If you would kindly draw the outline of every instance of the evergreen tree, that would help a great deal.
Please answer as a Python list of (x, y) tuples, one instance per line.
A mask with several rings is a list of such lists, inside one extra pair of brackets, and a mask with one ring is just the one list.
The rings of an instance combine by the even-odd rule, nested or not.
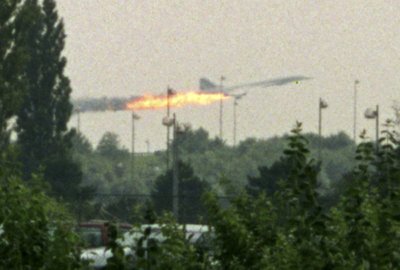
[(72, 139), (73, 150), (75, 154), (85, 155), (89, 155), (93, 153), (93, 148), (90, 142), (87, 137), (85, 137), (82, 133), (78, 132), (77, 132), (75, 136)]
[[(201, 199), (203, 193), (209, 189), (209, 184), (195, 175), (192, 167), (188, 164), (182, 162), (178, 162), (179, 187), (178, 195), (179, 199), (179, 221), (185, 223), (195, 223), (199, 221), (199, 218), (205, 214), (205, 208)], [(160, 212), (163, 211), (172, 211), (172, 192), (173, 174), (172, 170), (168, 170), (167, 172), (156, 179), (155, 189), (152, 193), (152, 197), (154, 204), (156, 210)]]
[(16, 112), (21, 100), (21, 96), (23, 92), (23, 80), (21, 75), (24, 59), (23, 47), (21, 43), (21, 37), (28, 25), (26, 23), (29, 18), (20, 16), (20, 10), (19, 6), (22, 0), (4, 0), (0, 2), (0, 150), (2, 153), (9, 141), (10, 129), (9, 131), (8, 122), (11, 117), (15, 116)]
[(251, 195), (257, 196), (264, 191), (270, 198), (278, 188), (278, 183), (279, 181), (287, 178), (289, 174), (290, 165), (287, 159), (281, 157), (281, 159), (272, 164), (270, 167), (266, 166), (260, 166), (258, 170), (259, 170), (259, 176), (253, 177), (248, 175), (248, 183), (246, 187), (247, 192)]
[[(81, 173), (75, 171), (80, 169), (71, 160), (71, 155), (70, 151), (73, 132), (68, 130), (67, 124), (72, 112), (72, 106), (69, 99), (71, 91), (69, 79), (63, 74), (67, 59), (62, 55), (65, 37), (63, 21), (58, 18), (55, 0), (44, 0), (41, 6), (37, 0), (27, 0), (23, 12), (30, 13), (35, 12), (37, 16), (30, 29), (26, 39), (29, 59), (25, 69), (25, 75), (27, 82), (27, 92), (24, 98), (21, 108), (18, 113), (17, 123), (18, 141), (21, 151), (21, 160), (23, 164), (25, 178), (29, 178), (33, 172), (44, 169), (44, 175), (53, 187), (53, 191), (60, 195), (69, 196), (76, 192), (81, 179)], [(63, 194), (66, 190), (72, 190), (67, 194)], [(65, 190), (63, 185), (68, 186)]]
[(101, 156), (110, 158), (112, 160), (116, 161), (116, 160), (120, 161), (125, 158), (125, 159), (129, 157), (129, 151), (120, 146), (120, 142), (119, 137), (118, 135), (112, 132), (106, 132), (102, 137), (99, 142), (97, 146), (96, 150)]
[(179, 130), (179, 135), (174, 143), (175, 143), (179, 146), (179, 150), (181, 155), (185, 155), (202, 154), (209, 150), (221, 149), (224, 145), (223, 141), (218, 138), (217, 137), (213, 139), (209, 138), (209, 133), (205, 129), (201, 128), (194, 130), (188, 125), (183, 125)]

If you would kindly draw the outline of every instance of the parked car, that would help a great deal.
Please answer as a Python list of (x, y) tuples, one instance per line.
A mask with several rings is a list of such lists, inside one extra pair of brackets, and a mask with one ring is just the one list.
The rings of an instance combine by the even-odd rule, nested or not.
[[(144, 224), (140, 226), (140, 229), (131, 230), (123, 234), (123, 240), (120, 242), (125, 246), (135, 246), (135, 244), (142, 236), (143, 238), (143, 233), (146, 229), (150, 229), (150, 234), (149, 238), (162, 241), (166, 238), (162, 234), (162, 225), (158, 224)], [(203, 240), (209, 234), (210, 230), (208, 225), (194, 224), (186, 224), (184, 225), (180, 225), (179, 228), (185, 230), (186, 238), (190, 243), (195, 244)]]
[[(95, 220), (87, 222), (81, 223), (77, 226), (76, 230), (78, 234), (81, 238), (83, 242), (83, 250), (81, 254), (81, 259), (84, 260), (89, 261), (89, 265), (95, 269), (101, 269), (105, 267), (107, 263), (107, 259), (112, 256), (111, 250), (108, 250), (107, 248), (109, 244), (109, 234), (108, 230), (109, 226), (109, 222), (102, 220)], [(130, 230), (133, 227), (129, 224), (125, 223), (118, 223), (117, 226), (120, 235), (122, 235)], [(129, 248), (125, 248), (124, 251), (127, 256), (132, 253)]]
[[(147, 250), (152, 248), (159, 243), (165, 241), (167, 237), (162, 233), (162, 229), (163, 225), (157, 224), (145, 224), (137, 228), (125, 233), (120, 243), (122, 247), (128, 247), (132, 248), (131, 253), (134, 260), (136, 253), (139, 249), (143, 256), (147, 257)], [(199, 254), (204, 254), (209, 252), (211, 247), (211, 243), (214, 236), (213, 232), (208, 225), (192, 224), (186, 224), (184, 225), (179, 225), (179, 229), (184, 231), (186, 240), (194, 246)]]
[[(112, 256), (111, 250), (107, 249), (108, 238), (107, 237), (107, 226), (98, 222), (88, 222), (79, 225), (80, 232), (79, 233), (87, 244), (88, 248), (84, 249), (81, 255), (81, 259), (90, 261), (90, 266), (96, 269), (104, 269), (107, 263), (107, 259)], [(128, 261), (134, 266), (136, 257), (136, 252), (139, 241), (143, 240), (145, 230), (150, 230), (150, 234), (145, 242), (142, 242), (142, 247), (146, 248), (151, 245), (150, 241), (163, 242), (166, 238), (162, 233), (162, 225), (158, 224), (144, 224), (139, 227), (133, 227), (128, 224), (118, 224), (122, 236), (117, 239), (117, 243), (123, 248), (125, 256), (128, 257)], [(186, 239), (200, 250), (208, 249), (212, 233), (207, 225), (187, 224), (185, 225), (180, 225), (179, 228), (185, 230)]]
[[(92, 220), (84, 223), (80, 223), (77, 228), (77, 232), (80, 236), (83, 241), (86, 248), (93, 248), (107, 246), (109, 242), (108, 233), (108, 228), (110, 223), (108, 221), (100, 220)], [(133, 227), (129, 224), (125, 223), (118, 223), (117, 225), (120, 235), (122, 235), (129, 231)]]

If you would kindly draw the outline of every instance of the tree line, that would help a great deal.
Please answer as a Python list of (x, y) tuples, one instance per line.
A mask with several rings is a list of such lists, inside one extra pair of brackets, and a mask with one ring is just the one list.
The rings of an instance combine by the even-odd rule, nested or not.
[[(263, 189), (245, 189), (232, 198), (230, 207), (221, 207), (215, 192), (206, 192), (203, 198), (210, 228), (211, 241), (206, 249), (192, 245), (183, 232), (169, 216), (161, 217), (156, 221), (162, 225), (162, 231), (166, 239), (149, 247), (146, 254), (140, 249), (136, 249), (138, 269), (167, 269), (398, 269), (400, 265), (399, 247), (400, 243), (400, 156), (398, 136), (389, 123), (378, 143), (372, 143), (362, 134), (362, 141), (355, 151), (355, 165), (346, 176), (347, 183), (337, 201), (328, 208), (324, 207), (322, 195), (318, 190), (318, 176), (320, 171), (316, 160), (311, 157), (309, 149), (309, 141), (301, 132), (301, 124), (298, 123), (288, 138), (288, 143), (283, 153), (283, 160), (287, 161), (286, 174), (278, 180), (274, 192), (267, 186)], [(114, 256), (108, 263), (109, 268), (116, 267), (128, 269), (128, 262), (122, 257)], [(144, 238), (149, 237), (144, 231)], [(122, 247), (114, 247), (115, 251)]]
[[(185, 187), (187, 181), (196, 179), (192, 184), (201, 188), (198, 193), (204, 190), (213, 190), (222, 198), (227, 198), (238, 193), (241, 189), (245, 188), (252, 192), (260, 190), (267, 190), (271, 194), (277, 189), (277, 181), (287, 175), (289, 165), (282, 153), (287, 144), (288, 135), (266, 139), (259, 139), (249, 138), (239, 143), (236, 147), (230, 146), (218, 138), (210, 138), (208, 132), (202, 128), (194, 130), (186, 126), (178, 135), (174, 143), (178, 152), (180, 180)], [(118, 204), (122, 213), (117, 215), (123, 219), (128, 216), (128, 210), (132, 201), (143, 203), (143, 197), (150, 199), (158, 211), (170, 209), (172, 203), (162, 203), (169, 200), (172, 193), (171, 189), (172, 177), (172, 171), (166, 170), (166, 151), (161, 151), (136, 155), (132, 166), (132, 158), (128, 150), (121, 145), (117, 134), (110, 132), (106, 132), (95, 148), (81, 133), (73, 138), (73, 151), (75, 160), (82, 165), (83, 179), (83, 184), (87, 186), (96, 186), (96, 193), (109, 194), (112, 199), (107, 200), (106, 196), (100, 197), (98, 203), (106, 207)], [(321, 149), (322, 162), (317, 162), (316, 167), (319, 171), (318, 184), (318, 190), (324, 199), (324, 203), (327, 207), (337, 201), (345, 183), (342, 177), (349, 172), (354, 164), (354, 158), (355, 144), (344, 132), (321, 138), (313, 134), (304, 134), (310, 143), (309, 147), (313, 157), (318, 159), (318, 153)], [(125, 206), (119, 202), (115, 202), (120, 193), (121, 201), (125, 201), (129, 204)], [(193, 199), (192, 204), (199, 209), (204, 208)], [(192, 192), (183, 188), (182, 197)], [(190, 210), (194, 218), (198, 212)]]

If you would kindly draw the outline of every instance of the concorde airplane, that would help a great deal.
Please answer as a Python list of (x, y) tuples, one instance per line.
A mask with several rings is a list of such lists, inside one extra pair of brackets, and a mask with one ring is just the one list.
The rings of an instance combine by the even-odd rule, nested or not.
[[(235, 97), (237, 94), (232, 93), (236, 90), (240, 89), (246, 91), (252, 88), (265, 88), (275, 86), (279, 86), (291, 83), (298, 83), (299, 81), (312, 79), (304, 76), (291, 76), (289, 77), (285, 77), (248, 83), (241, 84), (232, 86), (224, 86), (221, 92), (220, 86), (206, 78), (201, 78), (200, 81), (199, 92), (208, 93), (218, 93), (222, 92), (229, 96)], [(130, 97), (113, 97), (91, 98), (83, 98), (72, 101), (76, 112), (85, 112), (92, 111), (90, 112), (109, 111), (113, 111), (126, 110), (126, 104), (131, 101), (137, 99), (141, 98), (141, 96), (132, 96)], [(172, 93), (176, 93), (171, 88)]]
[(252, 88), (265, 88), (275, 86), (279, 86), (291, 83), (297, 83), (300, 81), (313, 79), (305, 76), (288, 76), (290, 77), (285, 77), (267, 80), (260, 81), (241, 84), (236, 85), (232, 86), (225, 86), (221, 89), (221, 87), (215, 83), (204, 77), (200, 78), (199, 85), (200, 91), (209, 93), (218, 92), (223, 92), (228, 95), (235, 90), (242, 89), (246, 90)]

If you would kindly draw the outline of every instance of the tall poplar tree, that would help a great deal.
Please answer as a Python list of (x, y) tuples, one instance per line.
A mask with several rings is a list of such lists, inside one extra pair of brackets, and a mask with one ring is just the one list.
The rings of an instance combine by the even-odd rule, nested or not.
[(23, 81), (21, 74), (24, 60), (24, 52), (20, 42), (22, 33), (25, 29), (27, 25), (25, 20), (21, 20), (21, 16), (19, 16), (19, 12), (21, 4), (21, 0), (2, 0), (0, 3), (0, 152), (2, 152), (8, 144), (10, 134), (9, 121), (16, 113), (21, 100), (21, 96), (24, 88)]
[(64, 71), (66, 64), (66, 59), (62, 54), (65, 39), (64, 24), (58, 17), (55, 0), (46, 0), (40, 5), (37, 0), (26, 0), (25, 11), (31, 13), (36, 10), (37, 17), (30, 30), (26, 40), (29, 56), (29, 61), (25, 70), (25, 74), (27, 81), (27, 92), (17, 118), (18, 141), (21, 151), (21, 159), (24, 169), (25, 178), (29, 178), (33, 172), (42, 171), (52, 187), (54, 193), (67, 197), (74, 196), (81, 181), (81, 172), (79, 166), (73, 162), (70, 151), (73, 132), (67, 129), (67, 124), (72, 112), (72, 106), (70, 102), (71, 87), (69, 79), (65, 76)]

